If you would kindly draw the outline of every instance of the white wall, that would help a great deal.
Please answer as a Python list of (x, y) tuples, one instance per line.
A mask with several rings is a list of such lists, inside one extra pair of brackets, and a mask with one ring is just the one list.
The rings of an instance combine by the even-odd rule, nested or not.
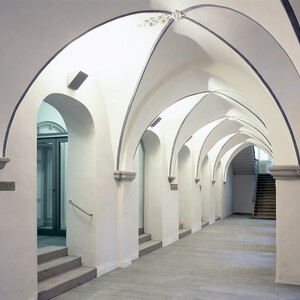
[(234, 206), (234, 212), (237, 213), (251, 213), (252, 211), (252, 207), (253, 203), (252, 201), (255, 182), (255, 175), (234, 175), (233, 178), (234, 186), (233, 190)]
[(38, 113), (37, 122), (38, 123), (46, 121), (51, 121), (56, 123), (60, 125), (67, 131), (66, 125), (62, 117), (58, 111), (52, 106), (49, 104), (45, 102), (44, 101), (41, 105)]
[(226, 183), (222, 183), (222, 191), (221, 196), (222, 194), (221, 200), (222, 198), (221, 207), (221, 218), (224, 218), (230, 215), (234, 212), (234, 177), (231, 165), (230, 165), (227, 172), (227, 179)]

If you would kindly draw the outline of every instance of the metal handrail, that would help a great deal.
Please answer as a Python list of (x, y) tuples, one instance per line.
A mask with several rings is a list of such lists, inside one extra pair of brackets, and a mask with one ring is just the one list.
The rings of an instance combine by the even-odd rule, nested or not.
[(68, 202), (80, 210), (86, 214), (91, 217), (94, 215), (92, 214), (90, 214), (85, 211), (72, 202), (72, 200), (69, 200)]
[(255, 153), (254, 148), (252, 145), (253, 163), (254, 161), (255, 173), (255, 179), (253, 191), (252, 200), (252, 213), (251, 211), (252, 216), (254, 216), (255, 204), (256, 200), (257, 188), (258, 181), (259, 169), (259, 159), (258, 161), (255, 157)]

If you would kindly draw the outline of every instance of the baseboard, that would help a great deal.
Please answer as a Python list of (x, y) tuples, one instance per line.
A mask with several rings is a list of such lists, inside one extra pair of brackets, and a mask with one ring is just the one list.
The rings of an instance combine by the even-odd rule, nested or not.
[(125, 268), (130, 265), (132, 264), (132, 260), (130, 259), (126, 259), (128, 260), (125, 260), (121, 262), (118, 263), (118, 267), (121, 268)]
[(113, 263), (115, 264), (105, 265), (98, 266), (96, 267), (97, 269), (97, 277), (101, 276), (118, 268), (118, 267), (117, 263)]
[(175, 235), (171, 238), (165, 241), (162, 241), (162, 246), (164, 247), (171, 244), (176, 241), (179, 240), (179, 237), (177, 232), (177, 235)]
[(194, 233), (200, 230), (201, 230), (201, 225), (201, 224), (194, 227), (190, 230), (193, 230), (190, 232)]

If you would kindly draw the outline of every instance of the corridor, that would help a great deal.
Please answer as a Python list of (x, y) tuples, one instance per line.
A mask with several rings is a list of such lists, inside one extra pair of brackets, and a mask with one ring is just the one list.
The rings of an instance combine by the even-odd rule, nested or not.
[(300, 299), (300, 286), (275, 284), (275, 225), (275, 221), (250, 219), (245, 215), (233, 215), (184, 238), (168, 246), (146, 255), (136, 260), (127, 268), (114, 271), (63, 294), (54, 299), (61, 300), (70, 299), (74, 300), (135, 299), (173, 299), (264, 299)]

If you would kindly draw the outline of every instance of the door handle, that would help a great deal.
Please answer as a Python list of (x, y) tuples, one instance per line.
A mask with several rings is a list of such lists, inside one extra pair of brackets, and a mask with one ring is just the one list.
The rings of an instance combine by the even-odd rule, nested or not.
[(52, 193), (55, 193), (56, 189), (57, 188), (48, 188), (48, 190), (52, 190)]

